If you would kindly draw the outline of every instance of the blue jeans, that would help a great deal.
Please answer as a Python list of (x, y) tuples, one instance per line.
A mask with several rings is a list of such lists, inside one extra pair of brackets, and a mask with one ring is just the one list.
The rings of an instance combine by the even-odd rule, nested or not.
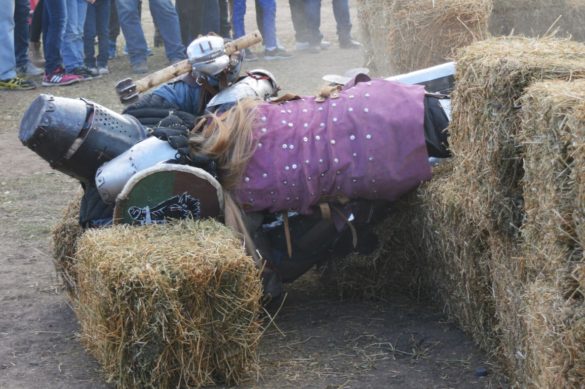
[[(262, 12), (262, 31), (264, 44), (267, 49), (273, 49), (277, 47), (276, 34), (276, 27), (275, 23), (276, 13), (276, 4), (275, 0), (258, 0), (258, 5), (262, 8), (256, 12)], [(246, 11), (246, 0), (233, 0), (233, 20), (234, 38), (238, 38), (245, 35), (244, 18)]]
[(304, 0), (289, 0), (289, 5), (291, 13), (291, 18), (295, 32), (295, 38), (296, 42), (308, 42), (307, 30), (304, 5)]
[[(321, 20), (320, 16), (321, 0), (304, 0), (305, 4), (305, 13), (308, 41), (313, 45), (319, 44), (323, 38), (323, 36), (320, 31), (320, 24)], [(340, 43), (349, 41), (351, 38), (351, 30), (352, 26), (350, 21), (350, 17), (348, 0), (332, 0), (333, 11), (337, 26), (337, 33)]]
[(16, 66), (14, 51), (14, 14), (15, 6), (13, 1), (9, 1), (8, 3), (0, 7), (0, 39), (2, 43), (0, 46), (0, 80), (7, 80), (16, 77), (15, 65)]
[(30, 12), (30, 0), (15, 0), (14, 21), (15, 25), (14, 34), (14, 45), (16, 61), (16, 67), (26, 66), (29, 61), (28, 55), (29, 41), (29, 29), (28, 20)]
[(43, 48), (45, 59), (45, 73), (50, 74), (58, 67), (62, 65), (61, 49), (67, 16), (66, 0), (43, 0), (43, 8), (42, 29), (43, 33)]
[[(88, 4), (87, 13), (84, 29), (84, 42), (85, 64), (89, 68), (100, 67), (106, 67), (109, 59), (109, 24), (111, 0), (98, 0), (93, 4)], [(96, 61), (94, 43), (96, 35), (98, 38), (98, 45), (99, 53)]]
[[(148, 54), (146, 41), (142, 27), (138, 7), (138, 0), (117, 0), (116, 3), (119, 21), (123, 33), (126, 40), (129, 59), (132, 65), (134, 65), (146, 62)], [(186, 58), (184, 46), (181, 41), (179, 21), (176, 11), (170, 0), (149, 0), (151, 14), (163, 40), (165, 48), (166, 55), (170, 62)]]
[(88, 4), (86, 0), (66, 0), (67, 8), (67, 16), (63, 41), (63, 45), (61, 48), (61, 53), (65, 70), (69, 72), (84, 65), (84, 48), (83, 37), (84, 27)]

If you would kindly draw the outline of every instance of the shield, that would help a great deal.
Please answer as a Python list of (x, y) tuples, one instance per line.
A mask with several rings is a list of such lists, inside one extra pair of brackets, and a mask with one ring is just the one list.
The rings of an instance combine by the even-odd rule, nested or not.
[(139, 225), (155, 223), (163, 223), (168, 220), (189, 218), (198, 219), (220, 216), (223, 210), (223, 192), (220, 183), (208, 173), (202, 169), (185, 165), (171, 164), (159, 164), (134, 175), (126, 184), (116, 200), (114, 211), (114, 224), (124, 224)]

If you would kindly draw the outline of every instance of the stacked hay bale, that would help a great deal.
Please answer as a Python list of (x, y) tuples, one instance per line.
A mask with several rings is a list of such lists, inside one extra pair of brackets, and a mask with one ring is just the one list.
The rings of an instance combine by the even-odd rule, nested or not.
[[(434, 180), (419, 188), (417, 200), (405, 205), (404, 213), (415, 216), (400, 218), (402, 235), (394, 228), (383, 232), (394, 236), (385, 249), (387, 263), (382, 268), (391, 269), (394, 263), (403, 261), (402, 253), (418, 252), (417, 256), (405, 262), (417, 270), (417, 282), (422, 280), (422, 288), (435, 293), (435, 297), (455, 320), (485, 349), (499, 357), (513, 382), (521, 386), (552, 387), (578, 387), (585, 379), (585, 309), (583, 305), (585, 286), (584, 244), (585, 183), (585, 81), (572, 81), (585, 76), (585, 45), (565, 40), (516, 38), (508, 37), (478, 42), (463, 50), (459, 57), (451, 127), (451, 145), (455, 154), (452, 163), (434, 174)], [(353, 268), (346, 269), (346, 277), (350, 277)]]
[(583, 19), (585, 15), (585, 0), (580, 0), (493, 0), (493, 11), (490, 21), (489, 31), (496, 36), (513, 34), (531, 36), (541, 36), (555, 32), (558, 36), (571, 35), (573, 39), (581, 41), (585, 39), (585, 30), (583, 26)]
[(81, 237), (83, 230), (79, 223), (79, 218), (80, 204), (82, 193), (80, 192), (72, 199), (63, 211), (62, 218), (52, 229), (52, 250), (55, 269), (60, 276), (64, 284), (66, 290), (70, 298), (75, 298), (74, 294), (76, 289), (76, 275), (73, 268), (74, 256), (77, 244), (77, 240)]
[(77, 291), (78, 299), (74, 307), (81, 325), (81, 339), (101, 364), (109, 379), (124, 388), (165, 387), (197, 387), (218, 382), (239, 383), (257, 368), (257, 347), (261, 332), (258, 316), (260, 307), (261, 287), (259, 274), (252, 259), (244, 254), (241, 241), (226, 227), (214, 221), (187, 221), (170, 225), (154, 225), (143, 227), (116, 226), (112, 228), (86, 231), (78, 242), (76, 255)]
[(365, 1), (358, 3), (360, 20), (365, 44), (368, 64), (376, 74), (387, 75), (404, 73), (449, 61), (453, 56), (456, 49), (467, 45), (476, 40), (487, 38), (488, 19), (491, 12), (491, 0), (394, 0), (392, 1)]
[(526, 218), (522, 229), (523, 249), (526, 254), (526, 268), (531, 281), (526, 287), (524, 320), (527, 328), (526, 355), (527, 361), (527, 375), (536, 387), (578, 387), (585, 382), (585, 238), (582, 233), (585, 223), (585, 198), (582, 188), (585, 181), (585, 80), (570, 82), (546, 82), (538, 83), (529, 88), (522, 100), (522, 139), (525, 149), (524, 165), (525, 173), (523, 180)]

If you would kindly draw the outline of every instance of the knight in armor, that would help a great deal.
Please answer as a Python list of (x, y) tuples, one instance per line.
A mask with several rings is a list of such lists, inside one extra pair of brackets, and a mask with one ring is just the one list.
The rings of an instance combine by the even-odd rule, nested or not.
[[(77, 164), (68, 164), (91, 134), (96, 133), (96, 124), (87, 116), (81, 129), (63, 149), (65, 155), (58, 158), (38, 151), (47, 128), (40, 124), (49, 117), (48, 101), (42, 108), (29, 108), (30, 116), (39, 117), (38, 122), (27, 122), (27, 114), (21, 125), (21, 140), (58, 169), (81, 180), (86, 188), (85, 202), (90, 198), (88, 188), (94, 188), (91, 199), (100, 205), (90, 210), (82, 206), (80, 221), (85, 228), (107, 225), (114, 218), (121, 219), (125, 212), (146, 222), (163, 219), (166, 210), (175, 215), (203, 216), (208, 200), (214, 198), (223, 212), (222, 220), (242, 235), (250, 253), (264, 269), (265, 294), (274, 297), (282, 295), (284, 283), (293, 281), (315, 265), (356, 250), (362, 253), (370, 253), (376, 246), (377, 240), (370, 227), (382, 217), (392, 202), (432, 177), (429, 159), (449, 157), (447, 137), (448, 114), (440, 96), (427, 94), (424, 87), (359, 75), (343, 86), (329, 87), (317, 96), (289, 96), (283, 99), (265, 101), (277, 91), (275, 80), (268, 71), (258, 71), (255, 75), (239, 80), (214, 96), (202, 93), (204, 86), (182, 80), (163, 86), (126, 111), (118, 120), (126, 119), (129, 113), (143, 122), (149, 116), (136, 111), (147, 107), (146, 101), (160, 98), (163, 103), (159, 108), (206, 114), (188, 131), (164, 124), (169, 112), (149, 130), (123, 131), (125, 137), (132, 132), (141, 140), (127, 139), (124, 144), (127, 150), (92, 166), (93, 176), (86, 171), (80, 172)], [(205, 196), (197, 196), (197, 189), (190, 190), (189, 196), (170, 192), (169, 200), (150, 205), (132, 204), (120, 211), (131, 186), (151, 178), (149, 169), (160, 162), (169, 164), (163, 170), (173, 170), (173, 166), (188, 166), (200, 171), (195, 175), (211, 183)], [(199, 98), (209, 98), (202, 112)], [(97, 106), (84, 101), (87, 106), (83, 115)], [(97, 155), (104, 155), (103, 150), (98, 148)], [(86, 154), (85, 160), (96, 159)]]

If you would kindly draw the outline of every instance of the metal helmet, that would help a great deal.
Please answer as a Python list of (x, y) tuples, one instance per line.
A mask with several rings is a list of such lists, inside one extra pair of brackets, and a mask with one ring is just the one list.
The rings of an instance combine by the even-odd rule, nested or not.
[(265, 101), (277, 94), (279, 89), (272, 73), (263, 69), (257, 69), (247, 72), (247, 75), (229, 87), (221, 91), (212, 98), (206, 107), (208, 111), (212, 112), (221, 111), (228, 109), (238, 101), (244, 98), (257, 98)]
[(187, 57), (192, 66), (193, 75), (196, 77), (201, 74), (209, 76), (216, 76), (230, 66), (230, 58), (225, 52), (225, 43), (223, 38), (218, 36), (203, 36), (194, 40), (187, 48)]
[(31, 104), (23, 116), (20, 126), (19, 137), (21, 142), (47, 161), (53, 168), (73, 177), (85, 182), (91, 182), (99, 166), (121, 154), (135, 144), (146, 138), (147, 134), (144, 128), (134, 117), (127, 115), (121, 115), (93, 102), (83, 99), (74, 99), (40, 94)]

